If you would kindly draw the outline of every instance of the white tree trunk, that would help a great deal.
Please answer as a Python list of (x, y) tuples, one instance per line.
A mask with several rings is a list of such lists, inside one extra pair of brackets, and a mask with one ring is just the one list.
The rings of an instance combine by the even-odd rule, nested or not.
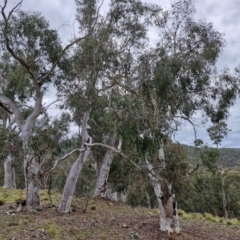
[(91, 137), (88, 135), (87, 130), (87, 124), (89, 117), (89, 113), (85, 112), (83, 117), (82, 132), (82, 144), (81, 149), (85, 148), (85, 151), (81, 152), (80, 153), (77, 159), (72, 166), (69, 174), (66, 181), (61, 199), (58, 210), (61, 213), (68, 213), (70, 210), (71, 205), (73, 196), (75, 191), (77, 181), (82, 168), (85, 162), (89, 156), (90, 154), (90, 148), (85, 146), (84, 143), (92, 143)]
[(162, 181), (162, 182), (157, 178), (152, 166), (146, 158), (146, 162), (149, 172), (149, 176), (151, 180), (158, 203), (158, 205), (160, 212), (160, 230), (165, 231), (169, 233), (174, 233), (172, 232), (180, 233), (181, 229), (180, 228), (179, 218), (178, 217), (177, 204), (175, 200), (175, 195), (171, 193), (171, 184)]
[(120, 194), (120, 200), (121, 202), (126, 203), (127, 197), (127, 191), (125, 190), (123, 191), (121, 191)]
[[(109, 195), (109, 193), (107, 197), (107, 191), (108, 189), (107, 184), (110, 167), (110, 165), (111, 165), (114, 153), (111, 149), (108, 149), (105, 154), (100, 169), (98, 173), (97, 183), (94, 194), (94, 198), (100, 197), (103, 198), (107, 198)], [(115, 141), (112, 141), (111, 147), (112, 146), (113, 146)]]
[[(26, 197), (27, 195), (27, 205), (35, 208), (40, 205), (40, 202), (38, 194), (39, 189), (38, 184), (38, 177), (40, 165), (36, 162), (30, 149), (28, 143), (29, 138), (32, 132), (33, 126), (36, 120), (41, 113), (42, 109), (42, 96), (39, 85), (35, 85), (35, 102), (33, 110), (26, 119), (24, 119), (20, 110), (17, 104), (10, 99), (2, 95), (0, 97), (0, 102), (12, 111), (14, 115), (16, 123), (21, 132), (21, 136), (23, 141), (24, 163), (24, 167), (25, 181), (27, 192)], [(0, 73), (0, 77), (4, 80), (1, 74)]]
[(58, 210), (61, 213), (68, 213), (70, 210), (71, 205), (73, 196), (75, 191), (77, 181), (82, 168), (85, 162), (89, 156), (90, 155), (90, 151), (89, 146), (86, 150), (86, 151), (80, 153), (79, 156), (72, 166), (69, 174), (66, 181), (63, 192)]
[(38, 162), (35, 161), (35, 158), (33, 154), (28, 153), (25, 157), (24, 162), (25, 175), (26, 193), (26, 199), (27, 205), (33, 208), (37, 208), (40, 204), (39, 191), (41, 183), (39, 177), (40, 166)]
[(113, 184), (109, 183), (107, 183), (106, 188), (106, 199), (108, 199), (112, 201), (118, 201), (118, 194), (116, 190), (114, 188)]
[[(2, 187), (9, 189), (14, 189), (16, 188), (15, 177), (15, 168), (13, 167), (13, 163), (14, 159), (10, 152), (9, 152), (7, 157), (5, 161), (4, 162), (4, 186)], [(10, 131), (12, 130), (12, 120), (10, 114), (7, 113), (3, 114), (2, 123), (2, 128), (7, 129)]]
[(15, 174), (15, 169), (12, 165), (13, 162), (13, 158), (11, 154), (9, 153), (6, 160), (4, 162), (4, 186), (2, 187), (9, 189), (16, 189)]

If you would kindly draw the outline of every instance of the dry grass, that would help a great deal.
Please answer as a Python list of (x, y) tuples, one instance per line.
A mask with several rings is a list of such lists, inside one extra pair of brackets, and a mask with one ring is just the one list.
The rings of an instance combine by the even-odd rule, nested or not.
[[(239, 239), (240, 233), (239, 226), (237, 226), (238, 220), (229, 220), (223, 223), (214, 220), (205, 214), (189, 213), (179, 210), (179, 214), (181, 219), (181, 223), (183, 230), (181, 235), (169, 235), (159, 230), (159, 212), (156, 208), (151, 210), (143, 207), (132, 208), (127, 205), (120, 203), (113, 203), (103, 200), (90, 200), (87, 212), (83, 213), (82, 208), (85, 203), (85, 199), (75, 199), (74, 202), (75, 211), (69, 214), (59, 214), (55, 208), (49, 208), (49, 200), (46, 191), (41, 191), (40, 195), (43, 205), (42, 211), (31, 213), (25, 210), (15, 215), (8, 216), (6, 213), (10, 205), (16, 201), (16, 199), (24, 198), (25, 194), (23, 190), (12, 190), (0, 189), (0, 199), (4, 199), (4, 203), (0, 208), (0, 239), (6, 240), (15, 238), (16, 240), (41, 239), (69, 240), (97, 240), (144, 239), (148, 240), (161, 239), (191, 240), (200, 239), (207, 239), (230, 240)], [(54, 204), (57, 204), (60, 198), (60, 194), (54, 192), (53, 197)]]

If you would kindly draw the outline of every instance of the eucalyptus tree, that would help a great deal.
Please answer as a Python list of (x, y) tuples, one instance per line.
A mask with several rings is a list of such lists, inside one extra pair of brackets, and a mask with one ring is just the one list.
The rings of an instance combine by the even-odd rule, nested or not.
[[(34, 124), (36, 120), (45, 110), (43, 103), (43, 98), (48, 92), (51, 81), (61, 81), (61, 74), (59, 68), (60, 64), (62, 68), (66, 65), (64, 59), (69, 48), (76, 43), (82, 40), (84, 37), (76, 39), (63, 48), (59, 39), (57, 31), (50, 28), (48, 22), (42, 17), (40, 13), (30, 13), (19, 10), (22, 0), (17, 4), (7, 13), (6, 9), (8, 1), (4, 0), (1, 6), (1, 33), (0, 31), (1, 46), (4, 52), (8, 52), (10, 56), (9, 60), (11, 67), (0, 75), (0, 103), (6, 110), (14, 115), (16, 123), (20, 131), (23, 144), (24, 160), (24, 168), (27, 193), (27, 204), (32, 207), (37, 207), (40, 203), (38, 194), (39, 188), (38, 179), (40, 170), (40, 166), (34, 156), (33, 152), (30, 147), (29, 137), (31, 136)], [(28, 105), (29, 109), (28, 113), (23, 114), (20, 107), (24, 105)]]
[[(132, 54), (144, 46), (146, 35), (146, 21), (150, 19), (151, 11), (156, 13), (161, 10), (155, 6), (145, 5), (140, 1), (136, 0), (132, 1), (111, 1), (108, 12), (102, 16), (100, 13), (101, 3), (95, 0), (87, 1), (80, 1), (77, 2), (77, 19), (79, 23), (79, 31), (87, 34), (92, 30), (92, 34), (78, 45), (75, 56), (72, 62), (73, 69), (68, 72), (69, 76), (69, 80), (64, 86), (60, 86), (59, 91), (60, 95), (66, 102), (73, 115), (75, 121), (80, 127), (82, 116), (91, 116), (88, 123), (91, 127), (91, 135), (96, 139), (102, 141), (102, 137), (110, 139), (107, 142), (110, 146), (121, 145), (117, 135), (116, 126), (118, 116), (114, 107), (110, 102), (121, 96), (120, 92), (123, 79), (122, 77), (127, 75), (130, 67)], [(76, 181), (84, 163), (88, 156), (80, 157), (83, 153), (80, 153), (79, 157), (73, 165), (70, 171), (64, 190), (61, 202), (59, 208), (59, 212), (69, 212), (72, 196), (75, 190)], [(104, 189), (106, 184), (110, 165), (113, 157), (113, 151), (110, 147), (105, 153), (102, 153), (103, 161), (98, 161), (98, 178), (95, 196), (100, 196)], [(84, 132), (87, 136), (86, 140), (92, 141), (92, 139), (86, 132), (88, 131), (82, 127)], [(86, 153), (89, 154), (91, 150), (86, 148)], [(124, 78), (125, 82), (131, 80)], [(85, 120), (82, 121), (86, 124)]]
[[(227, 128), (227, 124), (223, 121), (219, 121), (212, 126), (207, 129), (207, 131), (211, 140), (213, 141), (217, 148), (217, 152), (218, 151), (218, 147), (221, 143), (223, 139), (223, 138), (227, 136), (229, 131), (231, 131)], [(222, 162), (220, 157), (218, 157), (216, 162), (216, 166), (220, 175), (221, 183), (221, 187), (220, 192), (219, 190), (222, 199), (222, 203), (223, 213), (224, 218), (228, 218), (227, 201), (226, 192), (225, 187), (226, 189), (225, 182), (225, 170), (222, 165)]]
[[(165, 16), (165, 21), (155, 21), (156, 26), (159, 30), (159, 41), (155, 48), (144, 52), (138, 59), (137, 79), (135, 91), (131, 88), (130, 95), (126, 96), (123, 101), (118, 103), (122, 107), (124, 118), (118, 124), (120, 137), (123, 139), (123, 149), (125, 143), (138, 154), (138, 164), (142, 165), (144, 162), (147, 169), (154, 188), (160, 210), (160, 228), (165, 231), (171, 232), (180, 230), (179, 222), (177, 212), (177, 206), (173, 186), (173, 180), (170, 174), (171, 170), (168, 159), (164, 157), (164, 145), (167, 141), (168, 137), (173, 136), (179, 129), (183, 120), (190, 122), (193, 126), (195, 131), (195, 125), (193, 119), (194, 114), (200, 112), (214, 123), (221, 121), (227, 117), (229, 107), (233, 105), (239, 90), (239, 76), (230, 74), (227, 68), (218, 73), (215, 64), (224, 46), (224, 41), (221, 34), (213, 28), (212, 24), (209, 24), (203, 21), (197, 21), (192, 17), (195, 10), (191, 1), (179, 1), (172, 4), (171, 8)], [(122, 86), (127, 90), (128, 85)]]
[(45, 114), (38, 119), (34, 125), (32, 134), (30, 138), (30, 146), (33, 151), (34, 157), (40, 166), (39, 177), (40, 188), (46, 188), (50, 178), (48, 173), (52, 173), (48, 170), (51, 169), (55, 162), (58, 157), (66, 154), (64, 150), (64, 144), (68, 139), (68, 134), (70, 130), (70, 115), (67, 113), (63, 113), (59, 116), (52, 118)]

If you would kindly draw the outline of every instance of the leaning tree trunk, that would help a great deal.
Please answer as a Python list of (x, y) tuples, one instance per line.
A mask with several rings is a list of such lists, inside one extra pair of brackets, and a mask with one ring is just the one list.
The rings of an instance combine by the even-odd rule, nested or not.
[[(105, 154), (100, 169), (97, 174), (98, 175), (97, 179), (97, 183), (94, 194), (94, 198), (108, 198), (110, 197), (110, 200), (113, 200), (109, 194), (107, 194), (108, 186), (108, 182), (107, 184), (109, 172), (113, 157), (114, 153), (113, 150), (109, 149), (108, 149)], [(115, 140), (112, 140), (111, 145), (112, 147), (115, 143)]]
[(14, 162), (13, 156), (9, 153), (6, 160), (4, 162), (4, 186), (2, 187), (9, 189), (16, 189), (15, 174), (15, 168), (13, 166), (13, 160)]
[(158, 205), (160, 212), (160, 230), (165, 231), (169, 233), (173, 233), (174, 232), (179, 233), (180, 231), (180, 225), (179, 221), (177, 208), (177, 204), (175, 200), (175, 196), (171, 191), (172, 189), (171, 184), (163, 180), (158, 179), (156, 176), (155, 172), (154, 172), (152, 164), (146, 159), (146, 163), (149, 171), (149, 176), (151, 180), (158, 203)]
[(85, 162), (89, 156), (90, 154), (90, 148), (84, 145), (84, 143), (92, 143), (92, 138), (88, 135), (87, 130), (87, 124), (89, 117), (89, 113), (85, 112), (83, 117), (82, 132), (82, 144), (81, 149), (84, 149), (79, 155), (77, 159), (72, 166), (69, 174), (66, 181), (63, 192), (62, 196), (58, 210), (61, 213), (68, 213), (70, 210), (71, 205), (73, 196), (75, 191), (77, 181), (82, 168)]
[[(72, 166), (69, 174), (66, 181), (63, 192), (62, 196), (58, 210), (61, 213), (68, 213), (70, 210), (71, 205), (73, 196), (75, 191), (77, 181), (82, 168), (84, 164), (88, 157), (89, 157), (90, 151), (89, 147), (87, 147), (87, 149), (79, 154), (79, 156)], [(84, 147), (83, 144), (82, 147)]]

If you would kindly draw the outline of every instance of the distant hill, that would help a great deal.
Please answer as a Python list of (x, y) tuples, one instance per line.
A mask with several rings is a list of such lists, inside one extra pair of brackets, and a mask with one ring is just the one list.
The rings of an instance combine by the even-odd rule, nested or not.
[[(220, 154), (221, 159), (223, 159), (223, 166), (226, 167), (235, 167), (240, 166), (240, 148), (219, 148)], [(185, 145), (185, 146), (187, 149), (189, 156), (189, 161), (193, 163), (195, 163), (197, 160), (197, 152), (195, 147)]]

